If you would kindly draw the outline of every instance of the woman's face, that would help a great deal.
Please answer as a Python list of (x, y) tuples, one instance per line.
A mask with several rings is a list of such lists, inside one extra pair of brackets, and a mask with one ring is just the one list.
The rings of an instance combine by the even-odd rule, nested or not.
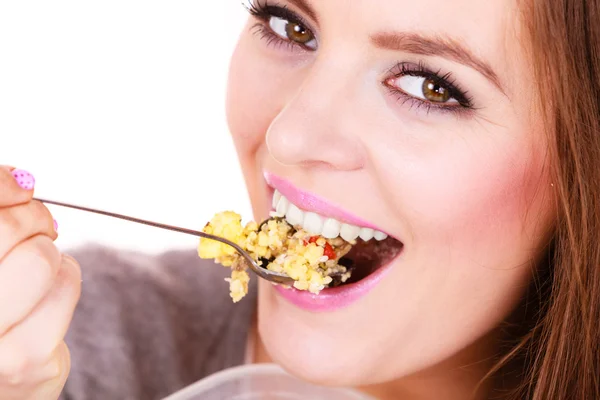
[(268, 353), (277, 362), (303, 378), (322, 383), (341, 385), (368, 385), (410, 375), (448, 361), (490, 334), (515, 308), (530, 279), (533, 264), (540, 255), (551, 224), (552, 207), (547, 200), (551, 184), (545, 172), (546, 138), (533, 108), (535, 87), (520, 36), (519, 13), (513, 0), (426, 0), (417, 2), (405, 0), (259, 0), (253, 4), (255, 16), (251, 16), (232, 59), (228, 103), (229, 122), (252, 201), (255, 219), (267, 219), (275, 188), (299, 208), (361, 227), (372, 227), (399, 240), (403, 246), (400, 255), (362, 283), (327, 293), (322, 297), (286, 293), (266, 282), (260, 282), (258, 331)]

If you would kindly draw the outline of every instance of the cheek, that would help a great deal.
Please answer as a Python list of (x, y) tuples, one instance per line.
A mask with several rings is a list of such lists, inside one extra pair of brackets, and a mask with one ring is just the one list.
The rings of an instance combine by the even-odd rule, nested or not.
[(249, 32), (251, 25), (250, 22), (241, 37), (231, 58), (228, 82), (226, 107), (228, 126), (236, 149), (250, 199), (253, 207), (254, 217), (258, 219), (266, 217), (265, 211), (270, 203), (269, 194), (263, 184), (262, 165), (268, 157), (265, 138), (270, 126), (284, 107), (294, 90), (297, 79), (292, 79), (298, 75), (289, 64), (272, 60), (273, 54), (259, 39)]
[(248, 32), (248, 27), (239, 42), (231, 59), (226, 103), (228, 124), (237, 149), (241, 156), (248, 155), (255, 152), (258, 147), (264, 143), (265, 136), (271, 123), (283, 107), (285, 96), (285, 70), (281, 63), (269, 62), (259, 47), (264, 45), (256, 42), (260, 40)]
[(543, 160), (538, 149), (512, 143), (494, 148), (479, 147), (476, 154), (470, 149), (460, 147), (450, 148), (434, 161), (430, 160), (420, 169), (419, 180), (411, 183), (417, 190), (411, 191), (415, 195), (406, 201), (412, 204), (415, 240), (429, 247), (450, 251), (453, 256), (465, 255), (484, 266), (497, 267), (511, 267), (506, 264), (512, 262), (519, 263), (525, 261), (524, 257), (530, 257), (540, 242), (541, 229), (547, 224), (547, 205), (544, 200), (544, 188), (549, 185), (543, 172)]
[(263, 218), (267, 200), (262, 176), (261, 159), (264, 159), (265, 145), (265, 135), (272, 120), (277, 113), (278, 107), (276, 92), (277, 82), (273, 77), (272, 72), (265, 69), (263, 64), (255, 49), (257, 39), (248, 33), (249, 25), (240, 39), (231, 59), (228, 82), (226, 106), (228, 126), (235, 146), (253, 210), (254, 218)]
[[(408, 157), (399, 157), (395, 168), (388, 168), (387, 180), (400, 183), (390, 186), (387, 196), (394, 201), (397, 221), (407, 221), (409, 233), (405, 251), (407, 270), (394, 271), (396, 282), (406, 282), (405, 294), (413, 289), (423, 323), (420, 328), (435, 324), (442, 331), (446, 331), (448, 340), (441, 351), (453, 348), (453, 343), (468, 338), (473, 339), (491, 329), (509, 315), (520, 300), (531, 278), (532, 269), (551, 224), (552, 209), (547, 201), (550, 186), (548, 178), (544, 174), (544, 156), (540, 148), (531, 147), (530, 132), (511, 132), (511, 136), (505, 135), (502, 141), (494, 141), (487, 137), (466, 141), (445, 142), (443, 147), (427, 149), (405, 162)], [(418, 334), (433, 340), (426, 329), (414, 329)], [(463, 321), (464, 327), (457, 325), (456, 321)]]
[(242, 37), (232, 56), (228, 82), (226, 108), (229, 128), (236, 146), (242, 155), (260, 142), (262, 134), (265, 130), (266, 122), (258, 103), (264, 89), (260, 84), (254, 73), (257, 68), (252, 65), (252, 57), (247, 48), (247, 39)]

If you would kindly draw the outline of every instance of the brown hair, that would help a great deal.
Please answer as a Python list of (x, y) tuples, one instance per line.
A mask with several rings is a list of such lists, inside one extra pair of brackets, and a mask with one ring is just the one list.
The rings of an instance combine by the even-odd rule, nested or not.
[(529, 315), (530, 326), (515, 347), (501, 364), (506, 366), (509, 361), (520, 360), (519, 386), (509, 398), (517, 400), (589, 400), (600, 399), (600, 0), (528, 0), (524, 8), (525, 33), (531, 38), (530, 52), (536, 84), (539, 88), (539, 106), (545, 118), (549, 140), (549, 149), (558, 216), (555, 232), (548, 258), (549, 268), (543, 272), (535, 287), (537, 303), (534, 316)]

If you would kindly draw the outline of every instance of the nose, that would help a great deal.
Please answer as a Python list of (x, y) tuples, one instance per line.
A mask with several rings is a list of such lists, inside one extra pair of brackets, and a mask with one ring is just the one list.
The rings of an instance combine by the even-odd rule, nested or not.
[(270, 125), (266, 138), (267, 146), (272, 157), (280, 163), (287, 166), (326, 166), (333, 169), (350, 171), (359, 169), (364, 166), (365, 154), (354, 109), (356, 89), (353, 85), (357, 78), (340, 72), (339, 67), (332, 63), (316, 61), (306, 73), (297, 90)]

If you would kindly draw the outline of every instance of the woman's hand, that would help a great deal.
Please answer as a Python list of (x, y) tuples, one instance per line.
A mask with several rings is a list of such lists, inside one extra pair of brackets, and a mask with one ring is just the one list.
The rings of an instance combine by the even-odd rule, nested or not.
[(53, 242), (57, 236), (54, 220), (46, 207), (37, 201), (32, 201), (33, 191), (33, 177), (27, 172), (0, 166), (0, 396), (2, 400), (31, 399), (50, 400), (58, 398), (66, 380), (70, 367), (69, 351), (63, 340), (69, 325), (80, 294), (81, 282), (80, 268), (75, 260), (60, 253)]

